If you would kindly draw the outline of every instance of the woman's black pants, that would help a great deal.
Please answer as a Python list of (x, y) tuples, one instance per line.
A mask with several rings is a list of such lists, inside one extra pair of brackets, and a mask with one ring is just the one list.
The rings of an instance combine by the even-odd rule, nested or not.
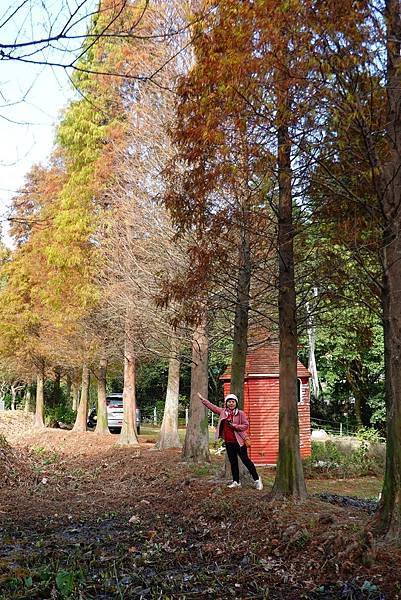
[(247, 448), (245, 445), (241, 446), (236, 442), (225, 442), (226, 451), (229, 459), (232, 473), (233, 481), (239, 482), (239, 476), (238, 455), (241, 460), (251, 475), (254, 481), (258, 481), (259, 477), (257, 472), (255, 466), (248, 456), (247, 452)]

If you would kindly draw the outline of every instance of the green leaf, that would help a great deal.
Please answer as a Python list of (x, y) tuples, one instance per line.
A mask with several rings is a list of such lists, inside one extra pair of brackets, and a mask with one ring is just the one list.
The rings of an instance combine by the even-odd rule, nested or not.
[(361, 588), (361, 591), (373, 592), (377, 592), (378, 591), (378, 587), (374, 584), (366, 580), (365, 580)]
[(71, 572), (65, 571), (58, 571), (56, 578), (56, 587), (65, 598), (70, 595), (73, 589), (74, 578)]

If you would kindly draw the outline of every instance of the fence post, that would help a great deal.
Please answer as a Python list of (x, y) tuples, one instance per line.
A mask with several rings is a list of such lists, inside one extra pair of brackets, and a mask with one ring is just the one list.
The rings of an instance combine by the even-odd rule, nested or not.
[(214, 424), (214, 414), (212, 411), (211, 416), (211, 425), (213, 428)]
[(154, 408), (153, 415), (153, 419), (154, 425), (157, 425), (157, 410), (155, 406)]
[(186, 408), (185, 411), (185, 425), (187, 428), (188, 424), (188, 408)]
[(342, 422), (340, 422), (340, 436), (344, 435), (343, 434), (343, 429)]

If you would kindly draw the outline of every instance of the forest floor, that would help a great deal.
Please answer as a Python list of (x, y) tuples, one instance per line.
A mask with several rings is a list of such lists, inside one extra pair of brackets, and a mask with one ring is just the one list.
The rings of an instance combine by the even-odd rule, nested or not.
[(4, 413), (0, 422), (0, 455), (0, 600), (27, 599), (120, 600), (131, 599), (254, 599), (311, 600), (348, 599), (395, 600), (401, 597), (401, 548), (374, 541), (369, 531), (371, 503), (360, 502), (360, 506), (342, 506), (322, 501), (315, 492), (371, 497), (380, 489), (380, 482), (374, 478), (342, 481), (316, 480), (308, 481), (309, 498), (303, 502), (272, 502), (269, 493), (273, 476), (271, 470), (260, 470), (266, 485), (262, 493), (249, 486), (236, 490), (227, 489), (220, 477), (223, 458), (213, 456), (211, 465), (192, 465), (182, 462), (179, 450), (154, 451), (154, 437), (145, 432), (140, 437), (140, 450), (115, 446), (117, 436), (99, 436), (92, 433), (79, 434), (58, 429), (32, 430), (31, 419), (20, 414)]

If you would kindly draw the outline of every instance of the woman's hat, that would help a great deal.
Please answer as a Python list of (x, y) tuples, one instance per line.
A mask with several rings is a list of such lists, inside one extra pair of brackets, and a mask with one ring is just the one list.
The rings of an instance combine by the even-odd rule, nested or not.
[(238, 406), (238, 397), (234, 394), (229, 393), (225, 398), (225, 405), (226, 405), (228, 400), (234, 400), (236, 402), (236, 406)]

